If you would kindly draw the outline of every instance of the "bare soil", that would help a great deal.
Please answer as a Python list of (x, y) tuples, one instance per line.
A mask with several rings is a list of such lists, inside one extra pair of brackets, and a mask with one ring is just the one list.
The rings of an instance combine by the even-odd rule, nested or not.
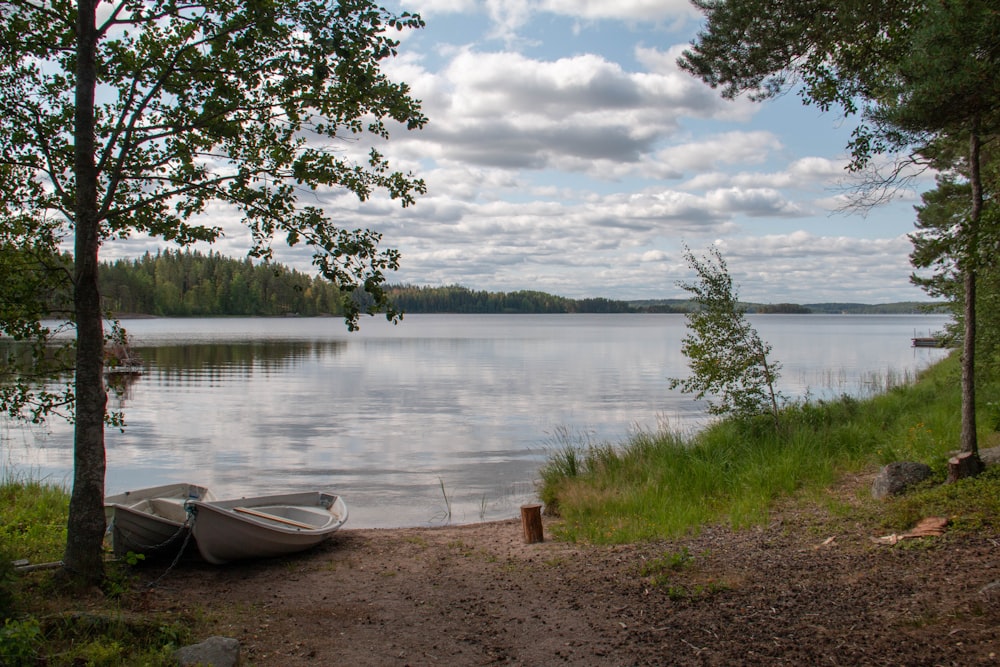
[[(519, 521), (436, 528), (342, 531), (319, 548), (293, 557), (216, 567), (193, 560), (182, 562), (152, 589), (132, 602), (142, 610), (196, 619), (202, 638), (219, 634), (240, 640), (244, 665), (287, 667), (329, 665), (972, 665), (997, 663), (1000, 646), (1000, 538), (995, 534), (929, 536), (888, 545), (872, 542), (887, 531), (811, 506), (791, 504), (775, 513), (769, 526), (739, 531), (714, 526), (686, 539), (613, 547), (571, 544), (552, 540), (526, 545)], [(139, 577), (159, 575), (155, 567), (144, 567)], [(558, 520), (545, 518), (546, 538)]]

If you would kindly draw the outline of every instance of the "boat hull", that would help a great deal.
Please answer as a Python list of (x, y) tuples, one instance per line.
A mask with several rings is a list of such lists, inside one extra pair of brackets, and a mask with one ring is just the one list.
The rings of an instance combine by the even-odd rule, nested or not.
[(346, 522), (348, 514), (346, 505), (338, 495), (320, 492), (307, 492), (218, 501), (192, 501), (189, 505), (194, 515), (192, 530), (201, 556), (210, 563), (221, 564), (237, 560), (280, 556), (299, 552), (315, 546), (327, 539)]
[(176, 554), (183, 544), (189, 530), (188, 516), (185, 503), (192, 500), (209, 500), (215, 498), (206, 487), (185, 483), (180, 483), (130, 491), (105, 497), (105, 513), (112, 537), (113, 554), (120, 559), (130, 552), (150, 557), (166, 554)]

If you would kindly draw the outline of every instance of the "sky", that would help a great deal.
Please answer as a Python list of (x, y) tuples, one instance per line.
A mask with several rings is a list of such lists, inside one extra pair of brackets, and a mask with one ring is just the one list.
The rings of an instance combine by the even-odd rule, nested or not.
[[(683, 255), (685, 245), (700, 256), (712, 245), (719, 247), (743, 300), (768, 303), (862, 302), (877, 303), (928, 299), (910, 280), (909, 251), (919, 189), (933, 187), (928, 177), (867, 214), (843, 212), (853, 183), (845, 167), (851, 120), (804, 105), (794, 93), (763, 103), (728, 101), (675, 63), (703, 23), (700, 14), (685, 0), (392, 0), (387, 9), (420, 13), (427, 27), (402, 34), (399, 55), (384, 67), (391, 78), (408, 83), (430, 121), (422, 131), (393, 128), (390, 141), (379, 147), (397, 169), (411, 170), (426, 181), (428, 192), (406, 209), (382, 196), (363, 203), (342, 190), (320, 193), (319, 202), (344, 229), (363, 227), (383, 233), (383, 245), (401, 251), (401, 270), (388, 274), (388, 282), (430, 286), (459, 285), (486, 291), (538, 290), (572, 298), (600, 297), (628, 300), (684, 297), (678, 282), (695, 278)], [(208, 221), (222, 226), (227, 234), (213, 249), (234, 257), (245, 255), (250, 240), (233, 212), (215, 207)], [(312, 273), (308, 248), (285, 249), (276, 241), (276, 260)], [(146, 240), (107, 243), (103, 259), (132, 255), (153, 246)]]

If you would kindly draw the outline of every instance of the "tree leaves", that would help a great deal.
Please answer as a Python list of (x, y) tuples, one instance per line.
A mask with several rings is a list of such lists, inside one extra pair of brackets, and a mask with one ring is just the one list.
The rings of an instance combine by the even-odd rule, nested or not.
[(697, 399), (707, 401), (710, 414), (744, 417), (770, 414), (777, 426), (779, 394), (774, 389), (781, 366), (768, 359), (772, 347), (763, 341), (745, 318), (725, 262), (718, 249), (712, 246), (707, 257), (699, 259), (685, 247), (685, 259), (698, 275), (698, 282), (678, 284), (691, 294), (697, 307), (687, 314), (689, 332), (682, 341), (682, 352), (688, 358), (691, 374), (687, 379), (670, 379), (671, 388), (695, 394)]
[[(394, 124), (417, 130), (427, 122), (405, 84), (389, 81), (378, 64), (396, 53), (399, 42), (384, 29), (414, 29), (424, 25), (419, 16), (406, 13), (396, 16), (366, 0), (335, 3), (207, 0), (183, 5), (167, 0), (121, 2), (99, 17), (97, 121), (95, 159), (100, 175), (99, 218), (104, 240), (143, 232), (180, 244), (215, 240), (221, 230), (192, 220), (212, 201), (222, 201), (244, 212), (244, 222), (257, 229), (253, 254), (266, 257), (275, 232), (284, 232), (286, 239), (339, 238), (336, 225), (324, 214), (299, 211), (294, 184), (314, 189), (345, 188), (364, 200), (380, 190), (407, 206), (426, 189), (420, 178), (394, 170), (375, 150), (366, 159), (330, 145), (344, 134), (387, 139)], [(29, 168), (31, 181), (46, 184), (47, 194), (38, 193), (24, 205), (38, 211), (58, 211), (72, 224), (75, 178), (71, 133), (74, 103), (72, 58), (64, 58), (64, 48), (73, 43), (73, 7), (66, 2), (42, 7), (27, 3), (12, 3), (2, 17), (4, 75), (0, 75), (0, 162)], [(394, 254), (381, 256), (362, 243), (370, 260), (367, 272), (331, 270), (327, 278), (349, 281), (338, 285), (346, 291), (377, 285)], [(317, 255), (329, 254), (332, 245), (313, 246)], [(301, 225), (321, 226), (320, 234), (309, 234)], [(329, 258), (316, 257), (317, 267), (329, 267)]]

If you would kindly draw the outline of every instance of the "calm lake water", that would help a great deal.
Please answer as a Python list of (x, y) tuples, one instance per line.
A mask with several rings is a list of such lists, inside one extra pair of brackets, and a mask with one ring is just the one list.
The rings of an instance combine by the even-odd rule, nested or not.
[[(146, 362), (146, 371), (119, 394), (112, 394), (111, 407), (125, 410), (128, 428), (108, 431), (108, 493), (182, 480), (206, 485), (222, 498), (318, 487), (342, 494), (350, 507), (350, 527), (388, 527), (470, 522), (515, 517), (521, 503), (533, 500), (537, 470), (564, 433), (577, 440), (620, 442), (637, 429), (695, 429), (705, 423), (704, 407), (669, 387), (669, 378), (687, 375), (686, 360), (680, 352), (686, 321), (683, 315), (410, 315), (396, 327), (379, 318), (363, 320), (361, 332), (348, 333), (340, 319), (148, 319), (123, 322)], [(910, 347), (910, 338), (936, 332), (948, 319), (942, 316), (769, 315), (750, 319), (782, 365), (781, 389), (791, 397), (870, 393), (870, 380), (916, 371), (945, 355), (943, 350)], [(66, 424), (53, 422), (44, 428), (1, 425), (2, 468), (66, 483), (71, 479), (72, 431)]]

